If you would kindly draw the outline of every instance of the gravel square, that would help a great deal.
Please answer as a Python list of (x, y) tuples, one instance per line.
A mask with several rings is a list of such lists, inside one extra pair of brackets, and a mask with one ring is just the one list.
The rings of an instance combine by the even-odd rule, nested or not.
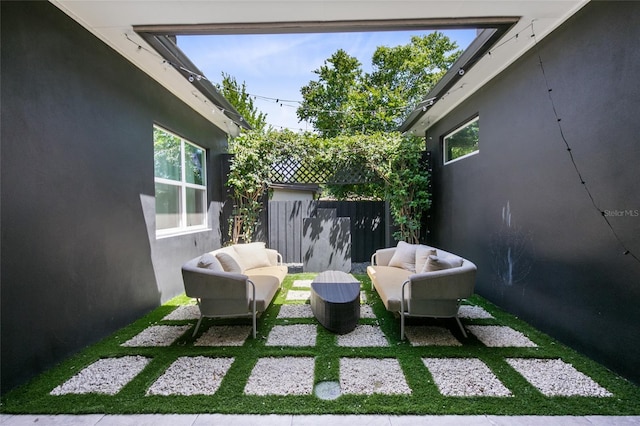
[(99, 360), (86, 367), (70, 379), (50, 392), (51, 395), (77, 394), (86, 394), (90, 393), (114, 395), (118, 392), (137, 375), (141, 372), (150, 361), (150, 359), (140, 356), (126, 356), (118, 358), (107, 358)]
[(286, 300), (306, 300), (310, 299), (310, 291), (306, 290), (289, 290), (286, 296)]
[(511, 358), (506, 361), (527, 380), (532, 385), (542, 392), (545, 396), (576, 396), (599, 397), (609, 397), (614, 395), (599, 385), (589, 377), (575, 369), (571, 364), (566, 363), (560, 359), (535, 359)]
[(431, 326), (405, 326), (405, 333), (412, 346), (463, 346), (453, 335), (449, 329), (443, 327)]
[(314, 358), (306, 357), (288, 357), (276, 358), (271, 357), (267, 358), (260, 358), (254, 367), (244, 389), (244, 395), (309, 395), (313, 392), (314, 376)]
[(294, 280), (292, 287), (303, 288), (310, 288), (312, 281), (313, 280)]
[(194, 344), (194, 346), (242, 346), (252, 331), (252, 326), (211, 326)]
[(201, 356), (196, 357), (179, 357), (152, 386), (147, 390), (147, 395), (213, 395), (218, 389), (223, 379), (233, 362), (234, 358), (212, 358)]
[(483, 308), (479, 306), (471, 305), (462, 305), (459, 307), (458, 316), (459, 318), (476, 319), (493, 319), (494, 317)]
[(281, 306), (277, 318), (313, 318), (313, 313), (309, 304), (286, 304)]
[(192, 326), (188, 325), (178, 326), (159, 325), (149, 327), (120, 346), (131, 347), (158, 346), (169, 346), (187, 331)]
[(484, 344), (488, 347), (537, 347), (537, 345), (520, 332), (506, 326), (477, 326), (471, 325), (466, 327)]
[(486, 365), (481, 360), (474, 358), (422, 358), (423, 362), (430, 372), (441, 394), (448, 396), (480, 396), (503, 397), (512, 396), (511, 392), (506, 388)]
[(378, 359), (370, 358), (340, 358), (340, 385), (343, 394), (364, 394), (368, 395), (377, 394), (411, 394), (411, 390), (406, 381), (405, 377), (397, 359), (393, 358)]
[(349, 333), (337, 336), (337, 345), (343, 347), (388, 347), (389, 344), (384, 334), (378, 326), (368, 325), (357, 325), (355, 329)]
[(366, 305), (361, 305), (361, 309), (360, 316), (362, 318), (372, 319), (376, 318), (376, 315), (375, 315), (371, 306), (364, 304)]
[(274, 326), (269, 334), (266, 342), (266, 346), (292, 346), (297, 347), (312, 346), (316, 346), (317, 326), (313, 324), (300, 324), (296, 325), (280, 325)]
[(185, 320), (196, 320), (200, 318), (200, 311), (198, 305), (187, 305), (183, 306), (180, 306), (169, 314), (164, 317), (163, 320), (178, 320), (176, 321)]

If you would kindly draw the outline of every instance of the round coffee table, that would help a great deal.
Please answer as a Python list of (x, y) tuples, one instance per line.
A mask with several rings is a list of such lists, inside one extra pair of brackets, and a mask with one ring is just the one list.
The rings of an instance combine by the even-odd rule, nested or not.
[(327, 271), (318, 274), (311, 284), (310, 302), (312, 311), (317, 320), (327, 329), (338, 334), (344, 334), (354, 330), (360, 318), (360, 282), (350, 274), (339, 271)]

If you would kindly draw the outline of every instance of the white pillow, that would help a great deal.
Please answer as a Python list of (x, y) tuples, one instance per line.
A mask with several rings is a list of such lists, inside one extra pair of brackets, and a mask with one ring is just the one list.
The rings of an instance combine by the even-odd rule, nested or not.
[(238, 244), (233, 247), (239, 257), (245, 270), (255, 268), (271, 266), (267, 253), (264, 242), (253, 242), (255, 243), (242, 244)]
[(454, 259), (439, 257), (434, 255), (430, 255), (427, 260), (421, 272), (430, 272), (448, 269), (461, 266), (461, 262), (459, 263)]
[(417, 245), (409, 244), (403, 241), (399, 241), (397, 245), (396, 249), (392, 257), (389, 262), (388, 266), (396, 267), (415, 272), (415, 267), (416, 253)]
[(437, 250), (432, 247), (424, 245), (418, 245), (416, 250), (415, 261), (415, 271), (422, 271), (427, 260), (430, 255), (437, 255)]
[(242, 269), (240, 265), (233, 256), (226, 252), (220, 252), (216, 254), (216, 257), (219, 261), (224, 271), (234, 273), (242, 273)]

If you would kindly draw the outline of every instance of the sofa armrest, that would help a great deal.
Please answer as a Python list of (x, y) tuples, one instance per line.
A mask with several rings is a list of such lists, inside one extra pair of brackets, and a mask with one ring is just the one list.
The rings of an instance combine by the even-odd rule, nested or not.
[(474, 264), (468, 261), (464, 260), (462, 266), (438, 271), (420, 273), (411, 275), (408, 280), (411, 282), (411, 297), (434, 299), (460, 299), (470, 297), (473, 293), (475, 285), (477, 268)]
[(248, 275), (207, 269), (187, 264), (182, 266), (182, 273), (186, 296), (190, 297), (199, 298), (215, 297), (222, 293), (240, 293), (243, 288), (246, 295), (248, 280)]
[(271, 265), (276, 266), (283, 265), (283, 257), (280, 253), (273, 249), (267, 249), (269, 248), (265, 249)]
[(389, 248), (379, 249), (372, 255), (372, 265), (374, 265), (374, 257), (375, 259), (375, 265), (384, 266), (388, 266), (389, 263), (395, 252), (396, 247)]

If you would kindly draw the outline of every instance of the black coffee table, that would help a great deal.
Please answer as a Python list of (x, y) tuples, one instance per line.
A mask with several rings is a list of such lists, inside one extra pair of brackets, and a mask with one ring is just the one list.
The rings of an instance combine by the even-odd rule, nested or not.
[(327, 329), (338, 334), (344, 334), (354, 330), (360, 318), (360, 282), (350, 274), (339, 271), (327, 271), (318, 274), (311, 284), (310, 302), (312, 311), (317, 320)]

